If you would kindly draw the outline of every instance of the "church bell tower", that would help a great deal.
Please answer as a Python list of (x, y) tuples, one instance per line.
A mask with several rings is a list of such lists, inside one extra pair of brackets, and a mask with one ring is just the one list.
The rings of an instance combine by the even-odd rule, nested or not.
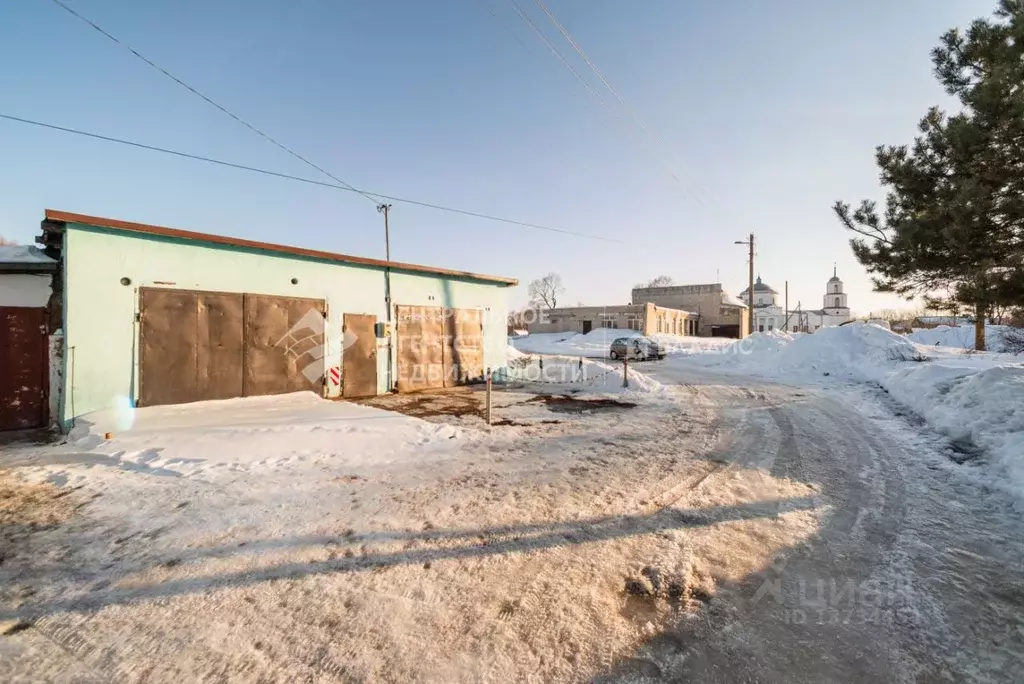
[(826, 293), (823, 299), (823, 309), (824, 313), (830, 316), (844, 316), (849, 317), (849, 308), (847, 302), (847, 296), (843, 289), (843, 282), (838, 278), (835, 265), (833, 275), (828, 281), (826, 288)]

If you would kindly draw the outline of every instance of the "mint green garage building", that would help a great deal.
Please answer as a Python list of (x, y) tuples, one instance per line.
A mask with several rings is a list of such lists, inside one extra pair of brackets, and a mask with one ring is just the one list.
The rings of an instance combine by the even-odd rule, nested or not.
[(506, 364), (507, 288), (517, 285), (514, 279), (364, 258), (90, 216), (47, 210), (39, 242), (59, 263), (50, 319), (59, 323), (63, 339), (53, 357), (51, 405), (58, 407), (54, 422), (66, 428), (75, 417), (106, 408), (170, 404), (311, 390), (325, 397), (361, 397), (392, 391), (411, 391), (471, 382)]

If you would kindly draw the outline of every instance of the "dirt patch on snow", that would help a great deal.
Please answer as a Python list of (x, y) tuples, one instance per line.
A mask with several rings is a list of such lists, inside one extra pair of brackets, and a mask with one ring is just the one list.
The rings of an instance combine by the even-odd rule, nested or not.
[(426, 419), (441, 417), (472, 417), (485, 418), (486, 393), (471, 387), (458, 387), (403, 394), (398, 393), (351, 400), (355, 403), (385, 410), (393, 411), (419, 418)]
[(637, 407), (635, 403), (606, 398), (597, 398), (589, 399), (565, 395), (538, 395), (527, 402), (543, 402), (550, 411), (558, 413), (583, 413), (604, 410), (627, 409)]
[[(74, 490), (70, 488), (59, 488), (49, 483), (35, 484), (18, 481), (5, 471), (0, 471), (0, 608), (7, 608), (34, 593), (34, 589), (21, 583), (30, 573), (33, 562), (33, 536), (55, 528), (70, 518), (75, 511), (75, 504), (68, 495)], [(4, 626), (0, 631), (12, 634), (20, 623), (15, 622)]]
[[(552, 413), (580, 415), (615, 410), (623, 410), (635, 407), (635, 403), (606, 398), (588, 398), (565, 394), (537, 394), (497, 385), (492, 390), (492, 427), (528, 427), (533, 428), (560, 424), (563, 420), (545, 417)], [(450, 423), (470, 427), (483, 427), (486, 423), (486, 389), (482, 386), (463, 386), (404, 394), (390, 394), (351, 400), (358, 404), (400, 413), (432, 422)]]
[(0, 540), (4, 539), (12, 527), (36, 528), (58, 524), (68, 518), (73, 510), (73, 505), (66, 497), (72, 490), (68, 488), (59, 488), (49, 483), (33, 484), (17, 481), (4, 471), (0, 471)]

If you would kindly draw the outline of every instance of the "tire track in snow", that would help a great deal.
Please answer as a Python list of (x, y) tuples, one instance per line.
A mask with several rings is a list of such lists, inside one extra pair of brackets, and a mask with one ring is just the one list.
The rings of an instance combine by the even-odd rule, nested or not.
[[(894, 544), (903, 521), (902, 488), (897, 472), (886, 464), (881, 443), (875, 436), (863, 434), (849, 410), (824, 396), (812, 393), (809, 401), (795, 403), (787, 400), (804, 396), (781, 387), (766, 393), (743, 392), (766, 409), (781, 438), (771, 466), (771, 474), (781, 478), (825, 483), (825, 492), (815, 497), (832, 505), (825, 527), (816, 538), (776, 556), (767, 574), (748, 576), (738, 585), (736, 597), (756, 597), (757, 584), (777, 575), (782, 583), (778, 606), (771, 601), (749, 603), (741, 598), (708, 613), (710, 630), (681, 627), (678, 637), (641, 650), (640, 662), (650, 663), (659, 673), (654, 681), (677, 681), (696, 677), (706, 681), (773, 680), (782, 674), (782, 662), (789, 677), (795, 673), (796, 662), (807, 681), (851, 677), (851, 659), (872, 651), (882, 657), (858, 672), (894, 673), (902, 670), (901, 658), (884, 626), (789, 624), (782, 619), (784, 610), (804, 605), (802, 594), (797, 595), (796, 587), (813, 586), (821, 579), (859, 583), (888, 572), (888, 552)], [(855, 526), (862, 510), (869, 510), (879, 527), (865, 539), (860, 539)], [(819, 654), (811, 667), (800, 655), (809, 648)], [(877, 473), (877, 480), (863, 480), (864, 469)], [(626, 669), (609, 678), (628, 677)], [(737, 651), (737, 638), (743, 638), (743, 646)], [(843, 642), (843, 654), (833, 646)], [(810, 452), (798, 445), (806, 441)]]

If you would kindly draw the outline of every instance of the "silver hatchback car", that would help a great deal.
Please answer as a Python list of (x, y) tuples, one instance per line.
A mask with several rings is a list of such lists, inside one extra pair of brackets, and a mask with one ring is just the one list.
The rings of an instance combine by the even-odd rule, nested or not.
[(652, 339), (643, 336), (622, 337), (613, 341), (610, 348), (609, 355), (610, 359), (619, 359), (626, 358), (642, 360), (659, 359), (665, 358), (666, 352)]

